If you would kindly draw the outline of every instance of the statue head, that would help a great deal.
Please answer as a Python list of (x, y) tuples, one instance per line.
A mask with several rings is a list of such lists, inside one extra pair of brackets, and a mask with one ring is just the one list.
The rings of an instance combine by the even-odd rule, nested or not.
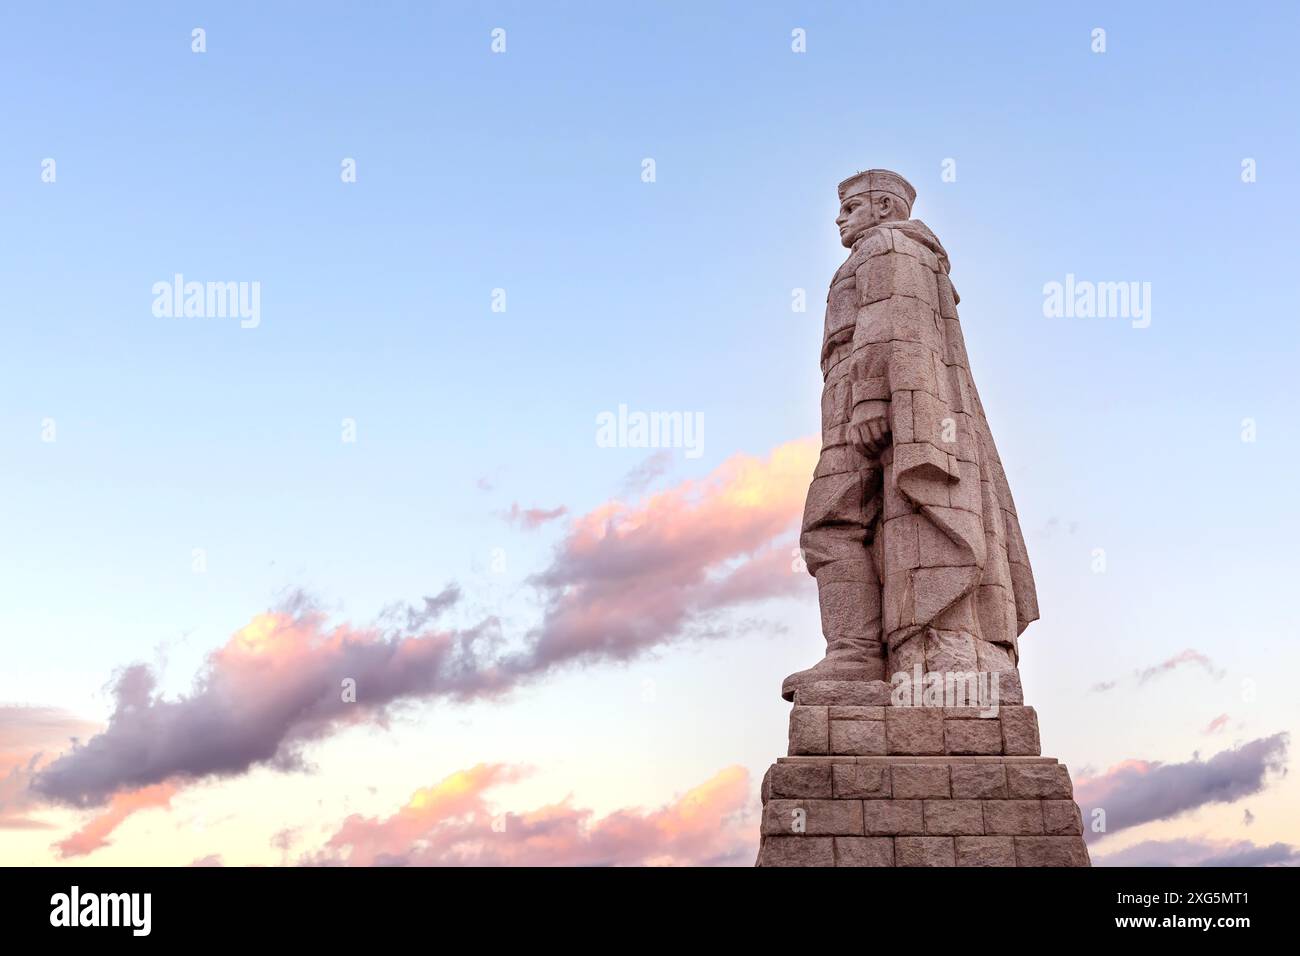
[(855, 174), (839, 184), (838, 190), (841, 206), (836, 220), (843, 246), (850, 248), (867, 230), (881, 222), (908, 219), (917, 192), (906, 179), (893, 171), (874, 169)]

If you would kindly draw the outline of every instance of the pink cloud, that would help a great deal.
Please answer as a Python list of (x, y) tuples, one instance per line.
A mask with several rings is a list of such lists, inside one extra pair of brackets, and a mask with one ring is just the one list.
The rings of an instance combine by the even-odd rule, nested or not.
[(1204, 729), (1202, 733), (1206, 735), (1211, 735), (1216, 733), (1226, 727), (1229, 721), (1229, 715), (1225, 713), (1214, 718)]
[(1183, 665), (1194, 664), (1203, 668), (1212, 676), (1219, 680), (1223, 675), (1223, 671), (1215, 667), (1211, 660), (1201, 652), (1189, 648), (1170, 658), (1160, 663), (1136, 672), (1139, 684), (1144, 684), (1155, 677), (1169, 673)]
[(159, 807), (169, 808), (171, 799), (179, 789), (174, 785), (165, 783), (136, 790), (118, 793), (109, 802), (107, 808), (97, 814), (72, 835), (53, 845), (60, 857), (64, 859), (88, 854), (109, 844), (108, 837), (130, 816), (143, 810)]
[(421, 699), (473, 700), (500, 696), (559, 667), (625, 659), (681, 639), (712, 637), (727, 630), (712, 626), (717, 612), (810, 587), (808, 576), (793, 567), (795, 527), (818, 451), (815, 439), (780, 445), (766, 459), (737, 454), (704, 478), (683, 483), (633, 504), (612, 500), (575, 519), (547, 568), (530, 579), (542, 594), (542, 623), (509, 648), (495, 617), (461, 629), (438, 624), (456, 606), (460, 592), (455, 585), (413, 607), (389, 608), (375, 626), (332, 625), (304, 599), (256, 617), (209, 657), (189, 693), (168, 699), (157, 692), (155, 673), (144, 663), (127, 666), (114, 682), (115, 708), (106, 729), (42, 767), (32, 778), (32, 789), (46, 800), (79, 806), (99, 806), (116, 794), (161, 783), (240, 774), (257, 764), (288, 770), (302, 767), (302, 746), (354, 723), (384, 723), (393, 705)]
[(1205, 805), (1230, 802), (1261, 792), (1269, 782), (1271, 775), (1285, 773), (1289, 739), (1288, 734), (1280, 733), (1241, 744), (1202, 761), (1198, 755), (1183, 763), (1164, 763), (1156, 761), (1127, 760), (1096, 776), (1082, 776), (1075, 782), (1075, 797), (1083, 812), (1086, 824), (1092, 822), (1095, 810), (1103, 810), (1107, 829), (1099, 834), (1085, 825), (1085, 836), (1092, 841), (1108, 834), (1153, 821), (1172, 818)]
[(569, 509), (562, 505), (552, 509), (530, 508), (522, 508), (516, 503), (512, 503), (511, 508), (506, 512), (501, 512), (502, 516), (508, 523), (516, 525), (527, 531), (532, 531), (551, 521), (561, 518), (568, 513)]
[[(1143, 685), (1153, 679), (1170, 673), (1186, 665), (1192, 664), (1202, 668), (1216, 680), (1221, 679), (1225, 672), (1216, 666), (1208, 656), (1194, 649), (1189, 648), (1157, 664), (1133, 672), (1139, 686)], [(1107, 692), (1119, 686), (1119, 680), (1109, 680), (1092, 684), (1091, 692)]]
[(49, 829), (52, 825), (28, 816), (35, 804), (30, 788), (31, 781), (40, 767), (73, 742), (98, 730), (100, 726), (56, 708), (0, 705), (0, 829)]
[(808, 576), (793, 569), (794, 531), (817, 454), (817, 441), (809, 439), (780, 445), (766, 460), (736, 455), (703, 480), (687, 481), (633, 505), (614, 500), (577, 519), (557, 550), (550, 567), (530, 579), (549, 597), (542, 625), (535, 633), (534, 653), (541, 659), (560, 660), (576, 657), (625, 659), (647, 648), (686, 634), (689, 624), (711, 611), (734, 604), (793, 593), (808, 586)]
[(751, 863), (756, 851), (757, 820), (747, 772), (737, 765), (728, 768), (664, 806), (655, 809), (625, 808), (600, 817), (567, 801), (524, 812), (500, 812), (488, 800), (491, 789), (519, 780), (528, 771), (516, 766), (481, 763), (415, 793), (405, 806), (387, 818), (349, 816), (318, 854), (303, 859), (305, 863), (363, 866), (375, 865), (576, 866), (642, 865), (710, 865)]
[(1121, 850), (1102, 855), (1092, 853), (1092, 860), (1095, 866), (1194, 867), (1292, 866), (1300, 865), (1300, 848), (1281, 842), (1263, 845), (1247, 840), (1229, 840), (1191, 837), (1165, 840), (1147, 840)]
[(669, 449), (662, 449), (653, 453), (624, 477), (622, 484), (623, 493), (638, 494), (643, 492), (658, 478), (665, 474), (669, 469), (673, 461), (673, 451)]
[(156, 676), (148, 666), (136, 663), (120, 672), (114, 684), (115, 708), (106, 729), (43, 767), (33, 778), (33, 790), (51, 800), (81, 806), (99, 805), (121, 790), (133, 790), (166, 781), (238, 774), (259, 763), (286, 769), (301, 767), (300, 747), (341, 727), (364, 721), (382, 722), (394, 701), (425, 696), (486, 696), (518, 680), (485, 663), (484, 646), (493, 643), (495, 620), (464, 630), (435, 628), (431, 621), (450, 607), (455, 596), (443, 594), (404, 615), (418, 633), (328, 625), (320, 613), (304, 607), (258, 615), (211, 655), (189, 694), (169, 699), (156, 692)]

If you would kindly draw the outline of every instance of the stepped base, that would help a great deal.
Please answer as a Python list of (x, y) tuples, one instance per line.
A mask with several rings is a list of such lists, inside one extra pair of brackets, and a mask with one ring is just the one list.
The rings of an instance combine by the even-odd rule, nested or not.
[(897, 706), (892, 704), (890, 685), (884, 682), (823, 681), (798, 688), (789, 719), (788, 754), (795, 755), (881, 756), (886, 755), (1038, 755), (1040, 751), (1038, 724), (1035, 709), (1023, 705), (1018, 683), (989, 706)]
[(895, 695), (884, 681), (820, 681), (797, 688), (789, 722), (789, 756), (780, 758), (764, 776), (760, 866), (1090, 866), (1081, 820), (1067, 769), (1051, 757), (1042, 757), (1035, 709), (1024, 705), (1018, 678), (999, 680), (999, 693), (988, 706), (916, 706)]
[(1067, 769), (1052, 758), (1011, 756), (907, 756), (838, 756), (782, 758), (768, 770), (762, 785), (763, 819), (758, 866), (1090, 866), (1080, 818)]

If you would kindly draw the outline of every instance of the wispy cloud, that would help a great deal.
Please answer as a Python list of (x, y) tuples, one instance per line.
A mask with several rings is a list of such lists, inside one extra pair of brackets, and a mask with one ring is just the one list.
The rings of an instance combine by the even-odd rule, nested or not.
[(1224, 677), (1224, 671), (1216, 667), (1209, 657), (1198, 651), (1189, 648), (1170, 658), (1160, 663), (1136, 672), (1139, 685), (1145, 684), (1153, 678), (1167, 674), (1185, 665), (1195, 665), (1200, 667), (1216, 679)]
[(513, 503), (508, 511), (500, 512), (501, 517), (509, 523), (528, 531), (535, 530), (547, 523), (560, 518), (568, 514), (568, 508), (562, 505), (551, 509), (531, 508), (521, 508), (518, 503)]
[(70, 836), (55, 844), (54, 848), (62, 859), (86, 855), (109, 844), (108, 837), (130, 816), (143, 810), (161, 807), (170, 807), (170, 801), (179, 788), (168, 782), (114, 795), (106, 807)]
[(1226, 727), (1229, 721), (1229, 715), (1225, 713), (1219, 715), (1210, 721), (1206, 727), (1201, 731), (1205, 735), (1213, 735)]
[(10, 705), (0, 705), (0, 829), (47, 829), (52, 825), (28, 815), (35, 803), (30, 788), (31, 781), (40, 766), (81, 738), (94, 733), (100, 726), (57, 708)]
[[(433, 695), (472, 697), (503, 691), (518, 678), (485, 664), (497, 634), (494, 619), (468, 629), (437, 629), (429, 618), (447, 609), (450, 600), (438, 597), (404, 615), (421, 628), (419, 632), (328, 626), (322, 614), (300, 603), (293, 610), (260, 614), (211, 655), (189, 694), (170, 699), (156, 692), (155, 672), (145, 664), (131, 665), (118, 674), (112, 689), (116, 705), (105, 730), (44, 766), (33, 778), (33, 791), (46, 798), (79, 806), (98, 805), (123, 789), (135, 789), (166, 781), (242, 773), (257, 763), (286, 769), (302, 767), (300, 746), (349, 723), (384, 720), (388, 706), (401, 699)], [(355, 688), (355, 702), (349, 699), (348, 687)]]
[(718, 865), (751, 863), (756, 850), (757, 816), (748, 776), (743, 767), (728, 768), (664, 806), (655, 809), (625, 808), (600, 817), (568, 800), (523, 812), (501, 811), (489, 801), (490, 790), (522, 778), (528, 770), (512, 765), (479, 764), (416, 792), (406, 805), (387, 818), (349, 816), (319, 852), (304, 857), (302, 862), (329, 865), (611, 866), (616, 865)]
[(658, 478), (667, 472), (673, 462), (674, 452), (670, 449), (662, 449), (653, 453), (627, 474), (623, 480), (621, 490), (624, 495), (640, 495)]
[[(1157, 664), (1133, 671), (1139, 687), (1154, 679), (1171, 673), (1187, 665), (1194, 665), (1202, 668), (1216, 680), (1221, 679), (1225, 674), (1224, 670), (1215, 666), (1209, 657), (1194, 649), (1189, 648)], [(1115, 689), (1121, 682), (1117, 679), (1096, 682), (1090, 687), (1091, 692), (1102, 693)]]
[(1300, 848), (1282, 842), (1260, 845), (1247, 840), (1220, 840), (1204, 838), (1178, 838), (1167, 840), (1148, 840), (1109, 854), (1092, 853), (1092, 862), (1098, 866), (1182, 867), (1252, 867), (1276, 865), (1300, 865)]
[(1288, 734), (1280, 733), (1257, 739), (1202, 760), (1196, 755), (1188, 762), (1170, 763), (1136, 760), (1126, 761), (1095, 777), (1081, 777), (1075, 784), (1075, 796), (1087, 821), (1093, 819), (1093, 811), (1099, 808), (1105, 811), (1106, 832), (1101, 834), (1087, 831), (1088, 839), (1100, 839), (1105, 835), (1153, 821), (1167, 819), (1208, 804), (1227, 803), (1263, 791), (1272, 773), (1284, 773), (1289, 741)]
[(687, 481), (632, 506), (615, 500), (575, 520), (548, 568), (530, 579), (548, 597), (542, 625), (534, 633), (533, 655), (541, 662), (576, 658), (623, 659), (688, 633), (691, 624), (723, 607), (807, 589), (808, 577), (792, 572), (793, 523), (797, 521), (818, 449), (814, 439), (780, 445), (767, 460), (736, 455), (702, 481)]
[(808, 578), (791, 570), (792, 531), (816, 454), (815, 440), (780, 445), (766, 460), (738, 454), (702, 480), (686, 482), (632, 505), (614, 500), (573, 521), (548, 567), (531, 579), (544, 599), (542, 623), (510, 648), (495, 617), (464, 628), (439, 625), (460, 597), (455, 585), (413, 607), (391, 606), (374, 626), (331, 625), (310, 602), (295, 597), (283, 609), (259, 615), (210, 656), (189, 693), (169, 699), (157, 691), (155, 673), (144, 663), (121, 670), (113, 685), (115, 706), (106, 729), (41, 768), (32, 781), (34, 792), (49, 800), (80, 806), (100, 805), (118, 792), (172, 781), (241, 774), (256, 764), (291, 770), (303, 766), (302, 746), (349, 724), (384, 721), (393, 704), (420, 699), (470, 700), (500, 696), (559, 667), (625, 659), (681, 639), (709, 637), (719, 632), (709, 626), (716, 612), (808, 587)]

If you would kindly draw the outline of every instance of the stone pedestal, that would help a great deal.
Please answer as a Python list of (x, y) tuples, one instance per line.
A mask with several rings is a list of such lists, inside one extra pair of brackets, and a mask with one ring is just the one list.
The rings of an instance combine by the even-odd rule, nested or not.
[(763, 816), (759, 866), (1090, 866), (1068, 770), (1053, 758), (1040, 756), (1037, 717), (1032, 707), (1003, 703), (995, 708), (891, 706), (889, 685), (883, 682), (825, 681), (798, 688), (790, 717), (790, 751), (767, 771), (762, 786)]

